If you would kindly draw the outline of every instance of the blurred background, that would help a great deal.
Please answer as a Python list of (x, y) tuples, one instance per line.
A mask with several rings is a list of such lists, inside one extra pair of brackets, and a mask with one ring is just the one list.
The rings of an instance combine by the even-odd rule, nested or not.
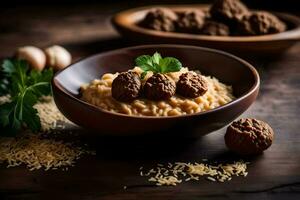
[[(45, 0), (41, 1), (35, 0), (10, 0), (0, 7), (0, 57), (4, 57), (12, 55), (16, 47), (26, 45), (34, 45), (42, 47), (54, 44), (60, 44), (70, 48), (75, 57), (80, 57), (105, 50), (135, 45), (132, 41), (130, 42), (120, 37), (118, 33), (114, 30), (110, 23), (111, 16), (120, 11), (125, 9), (154, 4), (179, 4), (202, 3), (212, 3), (212, 0), (172, 0), (111, 0), (107, 1), (93, 0)], [(300, 4), (300, 0), (243, 0), (251, 9), (261, 9), (278, 11), (299, 14)]]
[[(111, 0), (107, 1), (99, 0), (42, 0), (44, 1), (36, 0), (10, 0), (4, 4), (11, 6), (30, 5), (38, 5), (36, 4), (45, 5), (66, 5), (71, 6), (75, 4), (80, 4), (78, 5), (87, 4), (113, 4), (116, 6), (128, 6), (128, 7), (145, 5), (171, 3), (171, 4), (188, 3), (210, 3), (215, 0), (175, 0), (177, 1), (171, 0)], [(268, 9), (296, 11), (299, 10), (300, 7), (296, 7), (300, 5), (299, 0), (243, 0), (244, 3), (253, 8), (261, 8)]]

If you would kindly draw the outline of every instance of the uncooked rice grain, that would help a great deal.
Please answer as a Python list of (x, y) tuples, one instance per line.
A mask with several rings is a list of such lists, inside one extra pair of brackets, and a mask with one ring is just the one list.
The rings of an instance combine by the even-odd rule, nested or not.
[[(69, 167), (74, 166), (76, 160), (78, 160), (82, 155), (91, 154), (95, 154), (95, 152), (86, 150), (85, 148), (62, 141), (44, 137), (47, 133), (47, 136), (59, 132), (56, 128), (64, 128), (63, 123), (70, 123), (58, 110), (54, 103), (52, 97), (45, 97), (33, 107), (37, 109), (41, 121), (42, 131), (38, 134), (34, 134), (27, 129), (15, 137), (0, 137), (0, 163), (6, 163), (8, 167), (15, 167), (23, 164), (30, 170), (44, 169), (46, 171), (51, 169), (55, 170), (61, 167), (63, 171), (67, 171)], [(0, 105), (11, 100), (8, 96), (0, 96)]]
[(66, 143), (62, 141), (57, 141), (53, 139), (45, 139), (38, 135), (28, 132), (14, 138), (12, 137), (4, 137), (0, 138), (0, 163), (6, 162), (8, 167), (13, 167), (18, 166), (22, 164), (26, 165), (29, 170), (34, 170), (43, 168), (45, 170), (56, 169), (61, 167), (68, 171), (68, 166), (74, 166), (76, 160), (78, 160), (82, 155), (87, 154), (93, 154), (93, 152), (86, 150), (79, 146), (75, 146), (70, 143)]
[[(151, 169), (144, 174), (141, 167), (140, 171), (144, 176), (149, 177), (147, 181), (152, 182), (159, 186), (166, 185), (170, 185), (174, 186), (180, 183), (184, 180), (185, 181), (197, 180), (198, 181), (201, 176), (206, 176), (206, 179), (210, 181), (217, 182), (215, 181), (221, 182), (230, 181), (233, 176), (247, 176), (248, 172), (246, 171), (248, 162), (240, 161), (237, 162), (224, 164), (210, 165), (206, 163), (187, 163), (181, 162), (169, 163), (165, 166), (161, 164), (157, 165), (156, 168), (158, 170)], [(208, 159), (202, 159), (206, 161)], [(189, 176), (186, 178), (182, 177)]]

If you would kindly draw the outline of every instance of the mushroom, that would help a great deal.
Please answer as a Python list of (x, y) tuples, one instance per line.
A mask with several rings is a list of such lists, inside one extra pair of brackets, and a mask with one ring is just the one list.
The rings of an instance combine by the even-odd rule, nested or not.
[(57, 71), (58, 70), (62, 69), (71, 64), (72, 58), (70, 53), (64, 48), (60, 46), (56, 45), (48, 47), (43, 51), (45, 52), (47, 59), (47, 66), (52, 68)]
[(41, 71), (44, 69), (46, 62), (46, 57), (43, 51), (40, 49), (36, 47), (32, 46), (25, 46), (18, 48), (15, 55), (16, 58), (19, 59), (25, 60), (30, 64), (31, 68), (35, 69), (36, 70)]

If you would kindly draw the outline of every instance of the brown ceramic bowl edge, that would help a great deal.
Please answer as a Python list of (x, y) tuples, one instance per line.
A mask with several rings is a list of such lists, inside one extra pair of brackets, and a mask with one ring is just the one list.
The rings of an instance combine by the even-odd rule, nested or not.
[(108, 54), (112, 54), (118, 51), (121, 51), (127, 49), (142, 49), (148, 47), (157, 47), (157, 46), (161, 47), (188, 48), (200, 49), (203, 50), (220, 54), (234, 59), (242, 63), (250, 69), (255, 79), (255, 83), (249, 90), (239, 97), (228, 103), (218, 107), (210, 110), (197, 113), (184, 115), (174, 116), (163, 116), (159, 117), (151, 116), (134, 116), (123, 114), (110, 112), (93, 105), (80, 99), (80, 98), (74, 96), (65, 91), (63, 87), (58, 83), (56, 82), (55, 78), (61, 73), (69, 67), (85, 59), (91, 58), (98, 55), (99, 53), (94, 54), (90, 56), (83, 58), (63, 69), (55, 73), (51, 81), (53, 89), (74, 101), (76, 101), (86, 106), (86, 108), (90, 110), (94, 110), (102, 112), (113, 115), (129, 118), (135, 118), (158, 119), (179, 118), (183, 118), (202, 115), (220, 110), (228, 107), (236, 103), (241, 101), (256, 92), (258, 93), (259, 88), (260, 84), (260, 78), (258, 73), (254, 67), (249, 63), (242, 59), (229, 53), (219, 50), (203, 47), (187, 45), (163, 44), (158, 45), (142, 45), (118, 49), (101, 53), (103, 55)]

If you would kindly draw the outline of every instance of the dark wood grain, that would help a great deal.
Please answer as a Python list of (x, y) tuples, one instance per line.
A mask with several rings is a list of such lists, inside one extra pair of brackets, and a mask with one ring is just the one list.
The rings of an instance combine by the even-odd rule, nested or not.
[[(65, 171), (58, 170), (45, 172), (41, 170), (29, 172), (25, 167), (7, 168), (0, 164), (0, 199), (79, 199), (83, 200), (102, 199), (190, 199), (300, 199), (300, 116), (300, 43), (281, 56), (265, 59), (258, 59), (250, 55), (245, 58), (257, 67), (260, 73), (262, 82), (260, 94), (256, 102), (244, 115), (265, 120), (274, 128), (276, 139), (270, 149), (260, 156), (243, 159), (250, 161), (249, 174), (246, 178), (234, 177), (232, 181), (225, 183), (208, 182), (204, 179), (197, 182), (187, 182), (174, 187), (156, 187), (149, 184), (145, 178), (139, 176), (138, 170), (140, 166), (152, 167), (158, 162), (187, 161), (198, 161), (204, 158), (219, 161), (226, 161), (239, 160), (240, 158), (230, 153), (225, 147), (223, 138), (225, 130), (220, 130), (198, 139), (192, 138), (132, 138), (108, 137), (96, 138), (85, 135), (80, 137), (92, 147), (97, 150), (97, 156), (89, 156), (79, 160), (75, 167)], [(75, 60), (94, 53), (137, 44), (120, 37), (109, 24), (108, 20), (110, 15), (121, 9), (120, 7), (98, 6), (92, 6), (64, 7), (48, 7), (42, 9), (38, 7), (25, 7), (13, 8), (2, 11), (0, 15), (0, 57), (10, 56), (17, 46), (31, 44), (45, 47), (51, 44), (60, 44), (65, 46), (73, 53)], [(128, 186), (125, 191), (122, 186)]]

